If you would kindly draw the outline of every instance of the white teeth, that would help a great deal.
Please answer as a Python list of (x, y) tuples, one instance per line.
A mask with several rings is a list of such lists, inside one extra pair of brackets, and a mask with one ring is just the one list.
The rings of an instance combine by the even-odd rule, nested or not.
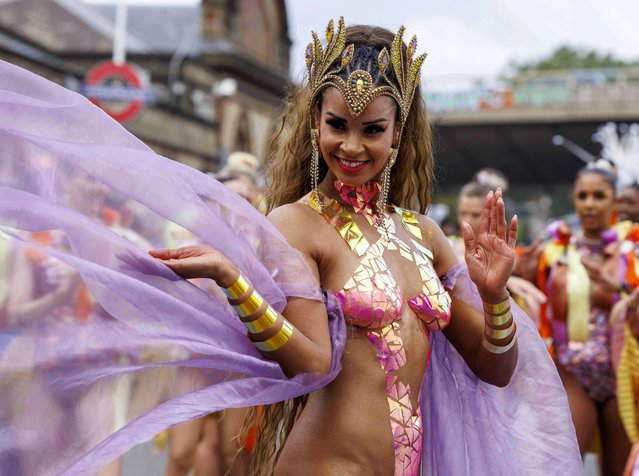
[(339, 159), (342, 163), (348, 167), (356, 167), (362, 164), (364, 162), (355, 162), (347, 161), (343, 159)]

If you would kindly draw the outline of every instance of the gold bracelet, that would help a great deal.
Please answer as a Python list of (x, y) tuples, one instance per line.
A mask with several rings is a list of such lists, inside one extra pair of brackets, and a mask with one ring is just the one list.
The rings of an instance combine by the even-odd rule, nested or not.
[(483, 345), (485, 349), (494, 354), (502, 354), (507, 352), (515, 345), (516, 341), (516, 334), (511, 341), (507, 345), (503, 346), (498, 346), (491, 343), (485, 339), (483, 341)]
[(499, 316), (506, 313), (510, 308), (510, 295), (509, 298), (499, 303), (495, 304), (490, 304), (483, 301), (483, 307), (485, 312), (493, 316)]
[(245, 317), (249, 316), (257, 311), (263, 305), (264, 299), (255, 289), (252, 294), (243, 302), (234, 306), (240, 317)]
[(508, 328), (504, 329), (494, 329), (488, 326), (485, 329), (485, 334), (492, 339), (497, 340), (501, 340), (505, 339), (511, 335), (516, 329), (516, 325), (513, 321), (512, 323)]
[(264, 341), (259, 342), (255, 341), (253, 342), (256, 347), (261, 351), (265, 352), (269, 352), (274, 351), (278, 349), (288, 342), (293, 332), (293, 326), (286, 320), (284, 320), (282, 326), (278, 332), (272, 337)]
[(233, 306), (236, 306), (244, 302), (251, 296), (255, 289), (254, 289), (253, 285), (249, 282), (249, 286), (247, 290), (243, 295), (236, 299), (228, 298), (227, 299), (229, 303)]
[[(235, 282), (227, 288), (222, 288), (228, 299), (239, 315), (244, 325), (251, 334), (259, 334), (271, 328), (277, 320), (278, 314), (253, 287), (249, 280), (240, 273)], [(287, 342), (292, 334), (293, 328), (291, 324), (284, 319), (282, 326), (278, 332), (271, 338), (261, 342), (254, 342), (257, 348), (267, 352), (276, 350)], [(242, 320), (260, 311), (264, 304), (268, 304), (266, 308), (256, 319), (249, 321)], [(240, 300), (247, 294), (249, 294), (246, 299)], [(246, 292), (252, 290), (250, 294)]]
[(509, 323), (512, 319), (512, 313), (509, 307), (505, 314), (499, 316), (495, 316), (487, 313), (486, 312), (484, 316), (486, 325), (494, 329), (500, 330), (508, 327)]
[(241, 272), (234, 283), (230, 286), (226, 288), (222, 288), (226, 295), (228, 299), (237, 299), (243, 296), (249, 288), (251, 284), (243, 275)]
[(265, 331), (271, 328), (275, 323), (277, 319), (278, 315), (276, 311), (269, 305), (264, 313), (254, 320), (250, 321), (242, 321), (250, 333), (257, 334)]

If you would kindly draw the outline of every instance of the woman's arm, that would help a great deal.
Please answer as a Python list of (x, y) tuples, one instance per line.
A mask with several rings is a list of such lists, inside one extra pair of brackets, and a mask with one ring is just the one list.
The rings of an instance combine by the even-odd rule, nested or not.
[[(509, 305), (504, 304), (509, 298), (506, 286), (515, 258), (515, 245), (517, 233), (517, 221), (515, 216), (508, 227), (506, 223), (504, 206), (500, 190), (488, 195), (484, 207), (479, 235), (475, 237), (468, 223), (462, 227), (465, 244), (465, 259), (469, 275), (477, 287), (484, 305), (484, 312), (452, 296), (452, 317), (450, 325), (444, 330), (444, 334), (460, 353), (471, 370), (483, 381), (499, 386), (504, 386), (508, 384), (516, 366), (518, 354), (516, 340), (516, 327), (509, 331), (508, 309)], [(435, 259), (435, 269), (441, 277), (457, 262), (449, 242), (437, 226), (433, 225), (432, 241)]]
[[(259, 303), (254, 296), (249, 299), (252, 287), (242, 294), (243, 287), (238, 287), (243, 296), (229, 302), (233, 304), (244, 304), (235, 308), (239, 311), (238, 318), (245, 322), (250, 340), (254, 342), (258, 348), (265, 347), (269, 339), (275, 338), (274, 350), (260, 350), (267, 359), (277, 361), (288, 376), (309, 372), (327, 373), (331, 365), (332, 351), (327, 312), (324, 302), (300, 298), (289, 298), (286, 306), (281, 314), (275, 313), (273, 324), (264, 313), (267, 303), (263, 305), (251, 315), (240, 317), (244, 310), (248, 309), (252, 301)], [(150, 251), (151, 255), (161, 260), (175, 272), (185, 278), (212, 278), (221, 288), (228, 288), (236, 283), (241, 272), (231, 260), (218, 251), (206, 246), (192, 246), (173, 250), (166, 249)], [(314, 228), (313, 216), (297, 204), (289, 204), (272, 211), (269, 217), (291, 244), (300, 251), (309, 265), (309, 270), (319, 279), (318, 266), (314, 258), (317, 254), (316, 243), (312, 234), (306, 231)], [(250, 326), (259, 320), (266, 326)]]
[(35, 279), (33, 265), (27, 257), (26, 248), (21, 248), (15, 252), (10, 265), (10, 287), (7, 300), (6, 311), (8, 325), (25, 325), (29, 322), (43, 317), (52, 310), (67, 303), (73, 296), (80, 281), (72, 276), (70, 270), (65, 270), (58, 286), (51, 291), (41, 296), (34, 298)]

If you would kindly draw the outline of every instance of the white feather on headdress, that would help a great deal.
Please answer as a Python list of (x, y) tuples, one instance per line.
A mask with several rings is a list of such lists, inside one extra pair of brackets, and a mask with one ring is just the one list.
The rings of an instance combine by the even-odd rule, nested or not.
[(593, 140), (601, 144), (602, 146), (601, 156), (612, 161), (616, 165), (618, 175), (617, 184), (618, 189), (621, 190), (635, 183), (639, 182), (639, 124), (623, 125), (618, 126), (617, 124), (610, 122), (598, 128), (597, 132), (593, 136)]

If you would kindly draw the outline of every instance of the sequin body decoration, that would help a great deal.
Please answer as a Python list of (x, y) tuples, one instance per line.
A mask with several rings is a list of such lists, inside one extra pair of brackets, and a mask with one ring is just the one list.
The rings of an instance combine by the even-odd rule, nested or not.
[[(450, 297), (437, 276), (432, 264), (433, 257), (430, 251), (420, 243), (422, 236), (414, 213), (392, 206), (392, 211), (399, 214), (403, 225), (411, 238), (409, 244), (399, 238), (392, 218), (385, 221), (390, 225), (384, 230), (377, 229), (381, 236), (373, 243), (369, 243), (348, 211), (334, 199), (325, 203), (322, 198), (312, 192), (303, 200), (325, 218), (339, 233), (359, 259), (359, 264), (342, 289), (336, 293), (348, 324), (363, 329), (375, 350), (377, 359), (386, 376), (387, 397), (395, 458), (395, 476), (410, 476), (419, 474), (421, 458), (423, 429), (420, 406), (414, 407), (411, 400), (412, 389), (396, 373), (407, 363), (401, 332), (402, 315), (405, 301), (429, 331), (444, 329), (450, 321)], [(364, 216), (372, 226), (381, 221), (376, 206), (380, 188), (379, 183), (371, 182), (354, 187), (342, 184), (338, 180), (335, 185), (345, 203), (351, 206), (354, 212)], [(419, 295), (406, 300), (383, 256), (385, 251), (397, 252), (403, 258), (416, 264), (422, 280), (422, 289)], [(418, 391), (418, 402), (421, 395), (421, 387)], [(321, 208), (317, 205), (321, 202), (325, 205)], [(429, 343), (429, 335), (426, 331), (426, 339)]]
[[(609, 321), (610, 310), (591, 304), (587, 322), (588, 337), (587, 341), (581, 341), (570, 339), (567, 322), (554, 318), (551, 323), (557, 357), (559, 361), (578, 381), (594, 401), (602, 403), (615, 396), (616, 390), (616, 380), (613, 368), (610, 346), (611, 327)], [(600, 256), (603, 262), (605, 243), (591, 245), (577, 241), (576, 245), (577, 253), (581, 256)]]

